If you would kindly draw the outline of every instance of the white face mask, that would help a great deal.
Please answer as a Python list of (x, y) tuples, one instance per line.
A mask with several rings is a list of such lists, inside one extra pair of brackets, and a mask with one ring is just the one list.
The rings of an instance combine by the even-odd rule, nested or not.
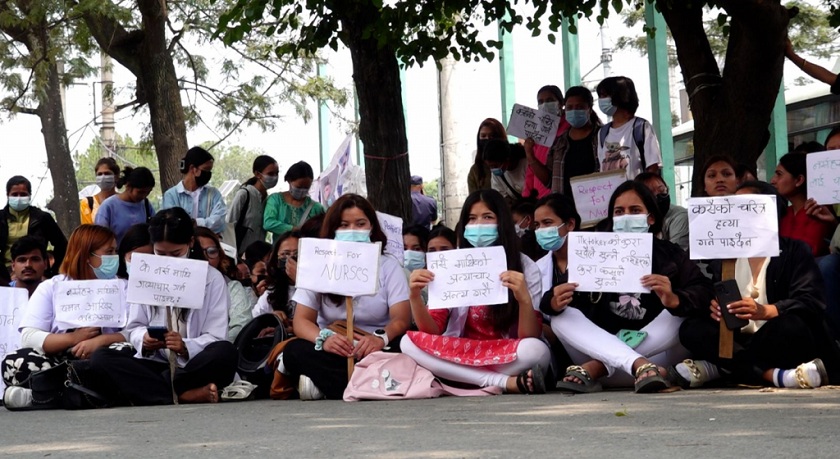
[(543, 104), (539, 104), (538, 107), (539, 110), (544, 111), (550, 113), (554, 115), (559, 115), (560, 110), (560, 106), (559, 102), (555, 101), (548, 102), (544, 102)]
[(95, 180), (98, 187), (102, 190), (111, 190), (115, 188), (115, 176), (109, 174), (107, 175), (100, 175), (96, 176)]
[(613, 231), (620, 233), (643, 233), (648, 232), (649, 228), (648, 218), (648, 214), (627, 214), (629, 215), (613, 216)]

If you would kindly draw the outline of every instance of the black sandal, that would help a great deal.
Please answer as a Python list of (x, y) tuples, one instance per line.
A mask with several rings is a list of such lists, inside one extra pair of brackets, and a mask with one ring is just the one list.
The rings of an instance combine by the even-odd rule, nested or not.
[[(648, 363), (640, 366), (634, 371), (636, 380), (635, 385), (635, 393), (652, 393), (661, 391), (669, 387), (668, 382), (661, 375), (658, 366), (652, 363)], [(653, 371), (655, 375), (648, 376), (641, 378), (643, 374)]]
[[(516, 384), (521, 394), (546, 394), (545, 378), (545, 374), (540, 364), (533, 367), (519, 374), (516, 379)], [(533, 390), (529, 390), (527, 383), (527, 379), (530, 371), (531, 375)]]
[[(576, 393), (588, 393), (599, 392), (603, 390), (601, 383), (591, 377), (590, 373), (581, 366), (577, 365), (574, 365), (567, 367), (564, 377), (562, 381), (557, 382), (556, 386), (557, 390)], [(565, 381), (565, 378), (572, 376), (578, 379), (582, 382)]]

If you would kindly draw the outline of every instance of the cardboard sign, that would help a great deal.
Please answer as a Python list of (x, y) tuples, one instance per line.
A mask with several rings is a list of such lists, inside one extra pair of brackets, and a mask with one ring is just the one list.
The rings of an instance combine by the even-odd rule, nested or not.
[(53, 293), (53, 304), (56, 326), (62, 330), (85, 327), (121, 328), (125, 326), (127, 318), (126, 297), (126, 281), (121, 279), (106, 280), (64, 281), (56, 282)]
[[(0, 287), (0, 358), (4, 358), (7, 354), (12, 353), (19, 349), (21, 344), (20, 342), (21, 338), (18, 329), (25, 308), (28, 302), (28, 291), (23, 288)], [(0, 394), (5, 388), (5, 384), (2, 378), (0, 378)]]
[(494, 247), (462, 249), (437, 252), (427, 254), (427, 268), (435, 274), (435, 278), (428, 286), (428, 304), (430, 309), (440, 309), (479, 305), (494, 305), (508, 302), (508, 289), (502, 286), (500, 275), (507, 270), (506, 254), (503, 247), (495, 246)]
[(581, 227), (585, 228), (593, 226), (608, 216), (608, 206), (610, 198), (617, 187), (627, 180), (625, 170), (614, 170), (606, 172), (595, 173), (571, 178), (570, 183), (576, 208), (582, 220)]
[(377, 293), (379, 286), (379, 270), (381, 250), (381, 243), (363, 243), (339, 241), (328, 239), (304, 238), (299, 240), (297, 275), (296, 287), (316, 292), (348, 296), (371, 295)]
[(561, 118), (556, 115), (521, 105), (515, 104), (512, 110), (507, 128), (507, 134), (513, 136), (523, 139), (532, 138), (537, 144), (549, 147), (553, 145), (560, 123)]
[(404, 245), (402, 233), (403, 227), (403, 221), (401, 218), (377, 211), (376, 213), (381, 227), (387, 237), (387, 243), (384, 252), (392, 255), (397, 258), (401, 266), (404, 266)]
[(568, 282), (580, 284), (576, 290), (588, 292), (639, 293), (649, 293), (649, 289), (642, 286), (641, 281), (642, 276), (651, 274), (652, 266), (652, 233), (593, 233), (573, 232), (568, 235)]
[(829, 151), (806, 154), (807, 197), (813, 199), (819, 204), (824, 205), (840, 203), (840, 150), (832, 150)]
[(688, 199), (689, 232), (689, 249), (691, 259), (699, 260), (708, 259), (730, 259), (752, 257), (774, 257), (779, 255), (778, 224), (777, 208), (775, 196), (765, 195), (735, 195), (723, 197), (694, 198)]
[(198, 309), (203, 308), (208, 266), (207, 261), (136, 253), (132, 257), (131, 268), (129, 274), (127, 301), (131, 303), (155, 306), (170, 306), (180, 308)]

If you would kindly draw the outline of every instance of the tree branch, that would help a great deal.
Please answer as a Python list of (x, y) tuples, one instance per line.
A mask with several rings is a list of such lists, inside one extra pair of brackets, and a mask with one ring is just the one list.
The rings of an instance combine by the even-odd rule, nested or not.
[(144, 38), (144, 33), (139, 30), (127, 31), (117, 20), (93, 11), (88, 11), (83, 14), (84, 21), (93, 37), (104, 52), (116, 60), (140, 79), (141, 71), (140, 61), (137, 55), (141, 44)]

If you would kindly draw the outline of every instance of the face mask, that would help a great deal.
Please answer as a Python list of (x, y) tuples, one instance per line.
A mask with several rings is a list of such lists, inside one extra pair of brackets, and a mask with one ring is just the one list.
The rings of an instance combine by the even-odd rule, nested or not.
[(555, 251), (561, 248), (565, 243), (566, 237), (559, 234), (559, 229), (566, 224), (558, 225), (560, 226), (540, 228), (535, 231), (536, 239), (541, 248), (549, 252)]
[(103, 255), (91, 254), (101, 259), (101, 265), (98, 267), (91, 266), (95, 275), (99, 279), (111, 279), (115, 278), (119, 267), (119, 255)]
[(412, 271), (423, 268), (425, 265), (425, 253), (420, 251), (406, 250), (404, 253), (404, 265), (407, 270)]
[(498, 240), (498, 228), (496, 224), (475, 224), (471, 225), (466, 225), (464, 232), (464, 238), (474, 247), (478, 248), (490, 246)]
[(479, 139), (477, 142), (477, 146), (478, 150), (477, 151), (479, 154), (482, 153), (490, 139)]
[(334, 240), (340, 241), (353, 242), (359, 242), (370, 243), (370, 230), (336, 230)]
[(521, 238), (525, 233), (526, 230), (517, 225), (516, 227), (515, 225), (515, 232), (517, 236), (517, 237)]
[(589, 121), (589, 114), (588, 110), (566, 110), (566, 119), (572, 127), (576, 128), (580, 128), (586, 125)]
[(554, 115), (559, 115), (559, 102), (555, 101), (547, 102), (542, 104), (538, 105), (538, 110), (544, 111), (550, 113)]
[(129, 261), (125, 261), (126, 269), (126, 273), (130, 273), (130, 269), (131, 263)]
[(289, 191), (292, 197), (296, 200), (304, 200), (308, 196), (309, 192), (309, 188), (300, 188), (291, 186)]
[(201, 170), (201, 171), (200, 175), (196, 177), (196, 183), (198, 187), (202, 187), (208, 184), (210, 181), (212, 177), (212, 172), (210, 171)]
[(656, 199), (657, 205), (660, 211), (663, 216), (667, 213), (670, 208), (671, 203), (669, 194), (666, 193), (656, 195)]
[(262, 181), (262, 182), (266, 189), (270, 189), (276, 186), (278, 182), (279, 178), (278, 176), (270, 176), (264, 175)]
[(614, 115), (618, 107), (613, 106), (611, 102), (611, 97), (606, 97), (604, 98), (600, 98), (598, 102), (599, 104), (599, 108), (605, 115), (610, 116)]
[(25, 210), (30, 206), (30, 202), (31, 198), (28, 196), (22, 196), (16, 197), (12, 196), (14, 197), (9, 197), (8, 202), (10, 208), (16, 211), (20, 212)]
[(633, 215), (625, 215), (613, 217), (613, 231), (619, 233), (644, 233), (649, 231), (648, 214), (635, 214)]
[(493, 168), (492, 167), (491, 172), (494, 176), (500, 177), (504, 175), (504, 170), (500, 168)]
[(95, 179), (97, 186), (102, 190), (110, 190), (115, 188), (115, 175), (98, 175)]

